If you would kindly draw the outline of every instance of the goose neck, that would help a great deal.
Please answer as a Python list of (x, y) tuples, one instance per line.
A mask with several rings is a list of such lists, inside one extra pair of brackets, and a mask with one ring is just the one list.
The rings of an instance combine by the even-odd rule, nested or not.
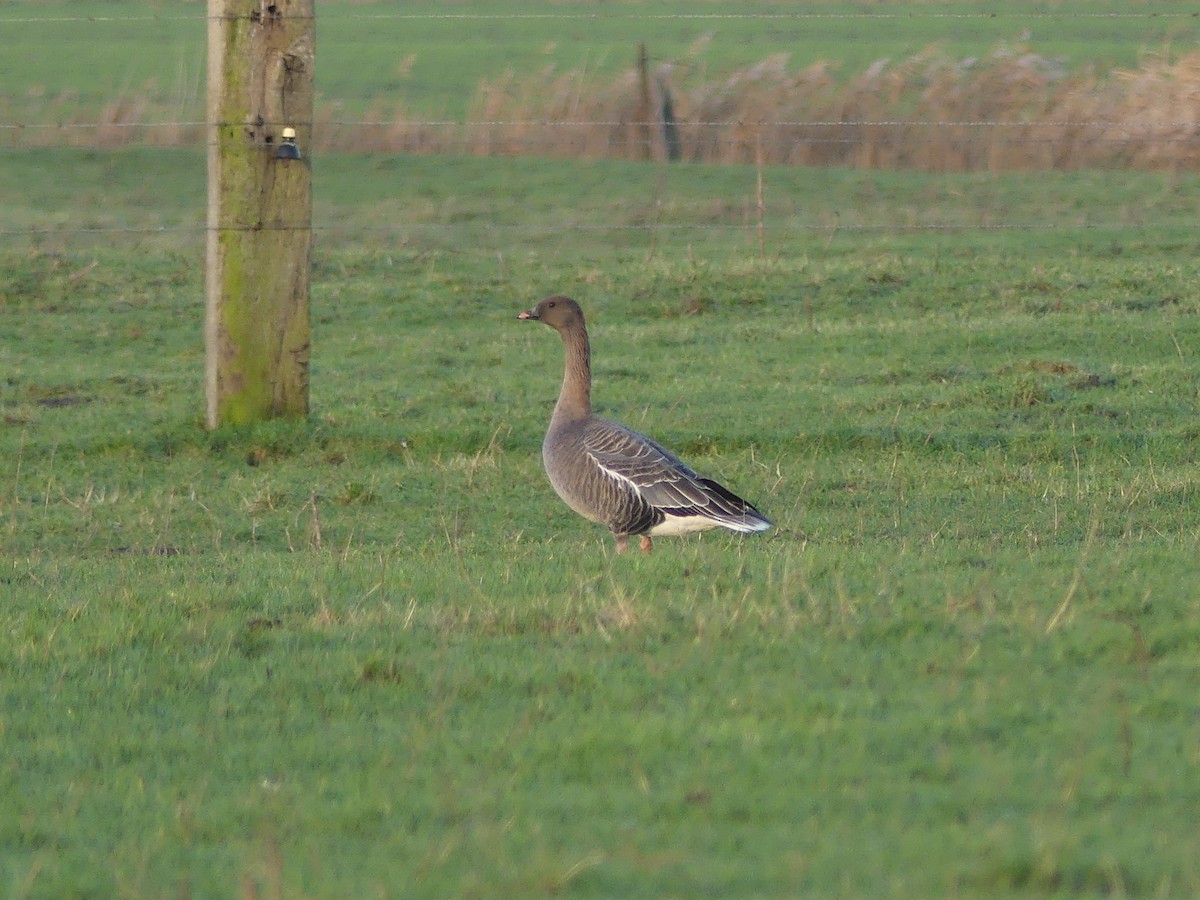
[(586, 330), (580, 327), (564, 330), (562, 334), (565, 354), (565, 365), (563, 383), (554, 413), (556, 419), (585, 418), (591, 414), (590, 397), (591, 380), (589, 343)]

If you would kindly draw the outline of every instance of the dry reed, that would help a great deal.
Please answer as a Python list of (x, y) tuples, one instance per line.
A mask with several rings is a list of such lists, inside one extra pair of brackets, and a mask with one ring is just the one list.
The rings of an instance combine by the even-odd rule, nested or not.
[[(1200, 169), (1200, 53), (1147, 55), (1135, 69), (1099, 73), (1088, 67), (1074, 71), (1021, 45), (1001, 44), (984, 57), (955, 60), (931, 48), (904, 60), (880, 60), (854, 76), (839, 78), (834, 64), (821, 62), (794, 71), (782, 53), (713, 81), (692, 58), (648, 72), (634, 67), (601, 84), (585, 69), (488, 79), (478, 87), (465, 122), (430, 122), (401, 106), (378, 101), (359, 122), (341, 121), (336, 105), (318, 102), (315, 151), (644, 159), (665, 158), (667, 140), (673, 155), (696, 162), (960, 171), (1118, 167), (1179, 171)], [(162, 122), (167, 111), (140, 95), (126, 94), (112, 101), (97, 119), (86, 120), (82, 111), (56, 119), (70, 99), (47, 104), (36, 126), (0, 131), (0, 142), (17, 146), (78, 145), (109, 147), (128, 144), (181, 145), (202, 141), (204, 127), (194, 121)], [(671, 131), (658, 112), (647, 114), (648, 99), (655, 111), (672, 104)]]
[[(1021, 46), (1001, 45), (985, 57), (953, 61), (931, 49), (898, 62), (880, 60), (855, 77), (839, 80), (831, 64), (822, 62), (791, 72), (784, 54), (773, 56), (718, 81), (693, 82), (682, 67), (660, 66), (655, 81), (672, 97), (682, 158), (702, 162), (958, 171), (1127, 167), (1157, 170), (1196, 170), (1200, 157), (1200, 51), (1173, 60), (1164, 55), (1149, 56), (1134, 70), (1099, 74), (1088, 68), (1070, 73), (1059, 63)], [(483, 155), (542, 154), (556, 156), (647, 158), (652, 155), (637, 127), (637, 75), (629, 71), (602, 87), (581, 90), (582, 72), (484, 85), (477, 97), (474, 120), (461, 149)]]

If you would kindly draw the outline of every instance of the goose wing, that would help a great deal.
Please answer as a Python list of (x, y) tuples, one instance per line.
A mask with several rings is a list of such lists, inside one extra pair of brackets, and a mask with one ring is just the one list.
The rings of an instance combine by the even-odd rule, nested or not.
[(584, 449), (595, 465), (606, 475), (631, 489), (647, 504), (665, 515), (677, 518), (699, 517), (738, 530), (760, 530), (771, 525), (752, 505), (716, 482), (701, 476), (657, 442), (618, 423), (596, 418), (584, 436)]

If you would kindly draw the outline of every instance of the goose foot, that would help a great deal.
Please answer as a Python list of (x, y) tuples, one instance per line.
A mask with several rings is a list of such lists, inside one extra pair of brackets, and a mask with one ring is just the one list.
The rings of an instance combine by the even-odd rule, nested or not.
[(643, 554), (648, 555), (651, 553), (652, 545), (652, 541), (649, 535), (640, 535), (640, 548)]
[(616, 551), (618, 555), (623, 554), (627, 548), (628, 544), (628, 535), (615, 535)]

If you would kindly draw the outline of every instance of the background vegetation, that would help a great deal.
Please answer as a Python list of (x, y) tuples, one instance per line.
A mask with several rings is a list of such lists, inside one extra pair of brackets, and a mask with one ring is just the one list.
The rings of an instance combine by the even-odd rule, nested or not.
[[(1188, 896), (1200, 891), (1194, 813), (1200, 800), (1200, 605), (1196, 463), (1199, 333), (1194, 174), (1123, 171), (957, 173), (343, 153), (311, 154), (317, 194), (312, 419), (209, 433), (202, 429), (203, 156), (199, 148), (6, 147), (0, 157), (0, 662), (0, 876), (10, 896)], [(564, 509), (546, 484), (537, 453), (562, 366), (554, 335), (514, 315), (551, 290), (578, 296), (591, 316), (599, 406), (657, 437), (758, 503), (780, 526), (762, 539), (711, 533), (616, 559), (609, 536)], [(886, 38), (848, 40), (844, 53), (881, 52), (947, 24), (922, 3)], [(1075, 30), (1124, 29), (1113, 57), (1158, 40), (1159, 19), (1074, 20)], [(348, 52), (333, 30), (358, 22), (367, 48), (381, 24), (350, 17), (323, 30), (322, 60)], [(979, 17), (967, 31), (991, 47), (995, 21)], [(39, 18), (77, 5), (17, 4)], [(96, 82), (112, 78), (118, 55), (92, 67)], [(328, 3), (329, 15), (379, 9)], [(21, 34), (62, 35), (48, 22)]]
[[(1199, 20), (1174, 2), (1009, 2), (999, 10), (977, 3), (712, 2), (605, 3), (393, 3), (329, 2), (320, 11), (316, 145), (321, 151), (650, 159), (658, 140), (637, 123), (661, 118), (663, 97), (670, 99), (680, 158), (708, 162), (748, 162), (958, 171), (1130, 166), (1155, 170), (1194, 170), (1200, 161), (1192, 111), (1200, 83)], [(19, 126), (0, 130), (0, 140), (20, 146), (200, 145), (204, 139), (204, 3), (136, 0), (47, 0), (0, 7), (0, 28), (21, 36), (0, 64), (0, 117)], [(643, 43), (650, 53), (641, 72), (634, 66)]]

